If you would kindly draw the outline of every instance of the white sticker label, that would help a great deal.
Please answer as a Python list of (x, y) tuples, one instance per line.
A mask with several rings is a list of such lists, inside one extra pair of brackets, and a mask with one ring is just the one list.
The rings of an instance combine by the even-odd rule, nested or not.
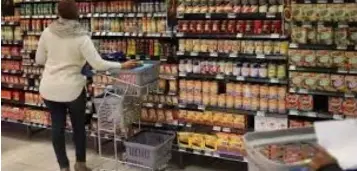
[(230, 57), (234, 58), (239, 56), (238, 55), (237, 53), (230, 53), (229, 56)]
[(291, 115), (299, 115), (299, 112), (295, 110), (290, 110), (289, 113)]
[(257, 111), (256, 115), (257, 113), (257, 116), (261, 116), (264, 117), (265, 116), (265, 112), (263, 111)]
[(160, 123), (155, 123), (155, 127), (161, 127), (164, 126)]
[(177, 55), (184, 55), (184, 52), (180, 51), (177, 51)]
[(213, 129), (211, 130), (216, 131), (221, 131), (221, 127), (217, 126), (213, 126)]
[(233, 13), (228, 13), (227, 17), (230, 18), (236, 18), (236, 15)]
[(298, 44), (294, 43), (290, 43), (289, 46), (289, 48), (298, 48)]
[(279, 38), (281, 36), (278, 34), (271, 34), (271, 36), (269, 37), (274, 38)]
[(256, 58), (260, 59), (264, 59), (265, 57), (265, 55), (263, 54), (257, 54)]
[(211, 52), (210, 55), (212, 57), (218, 57), (218, 53), (216, 52)]
[(224, 80), (224, 75), (220, 74), (218, 74), (217, 76), (216, 74), (216, 79), (222, 80), (223, 78)]
[(241, 33), (237, 33), (236, 38), (242, 38), (243, 36), (243, 34)]
[(198, 52), (190, 52), (190, 56), (198, 56)]
[(205, 16), (205, 18), (210, 19), (211, 18), (211, 14), (210, 13), (206, 13)]
[(246, 78), (242, 76), (238, 76), (237, 75), (236, 80), (240, 81), (244, 81), (245, 79)]
[(198, 104), (197, 109), (201, 110), (205, 110), (205, 106), (203, 105), (199, 105)]
[(223, 128), (222, 130), (223, 132), (227, 132), (230, 133), (231, 131), (231, 129), (229, 128)]

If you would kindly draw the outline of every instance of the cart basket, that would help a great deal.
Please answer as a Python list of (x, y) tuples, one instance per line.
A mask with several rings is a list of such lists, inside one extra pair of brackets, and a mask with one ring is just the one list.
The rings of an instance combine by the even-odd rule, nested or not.
[(155, 170), (168, 162), (171, 158), (171, 154), (172, 144), (176, 134), (170, 132), (156, 131), (150, 131), (146, 130), (140, 132), (132, 137), (131, 137), (126, 141), (124, 143), (126, 150), (126, 160), (129, 162), (145, 166), (151, 168)]
[(278, 130), (274, 131), (260, 132), (256, 132), (248, 133), (244, 136), (244, 140), (247, 153), (249, 171), (304, 171), (308, 170), (306, 165), (309, 161), (302, 161), (294, 163), (283, 163), (275, 161), (269, 159), (259, 150), (261, 147), (269, 145), (295, 143), (309, 143), (316, 142), (316, 137), (314, 133), (314, 128), (293, 128), (295, 129)]

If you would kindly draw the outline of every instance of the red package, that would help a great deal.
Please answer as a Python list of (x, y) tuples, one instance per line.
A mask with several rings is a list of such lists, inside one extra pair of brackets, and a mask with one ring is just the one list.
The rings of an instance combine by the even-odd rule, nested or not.
[(333, 114), (337, 114), (341, 112), (342, 112), (342, 107), (341, 109), (342, 105), (343, 99), (339, 97), (329, 97), (328, 104), (328, 111)]
[(310, 95), (300, 95), (299, 100), (299, 109), (301, 110), (308, 111), (312, 111), (313, 109), (313, 97)]
[(286, 108), (289, 109), (297, 110), (299, 107), (299, 95), (295, 94), (288, 94), (286, 97)]

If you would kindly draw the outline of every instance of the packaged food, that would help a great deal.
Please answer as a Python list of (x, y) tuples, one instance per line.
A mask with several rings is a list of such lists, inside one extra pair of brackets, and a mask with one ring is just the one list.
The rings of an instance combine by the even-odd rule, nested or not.
[(319, 78), (319, 74), (313, 73), (302, 73), (303, 76), (302, 76), (304, 79), (304, 83), (302, 87), (308, 90), (316, 90), (317, 86), (318, 78)]
[(333, 29), (332, 27), (328, 27), (323, 25), (318, 25), (317, 28), (318, 35), (317, 36), (317, 43), (322, 44), (331, 45), (333, 42)]
[(331, 78), (332, 88), (337, 91), (344, 92), (346, 91), (346, 87), (345, 80), (344, 76), (340, 75), (331, 75)]
[(269, 90), (269, 86), (265, 85), (260, 85), (259, 88), (259, 92), (260, 98), (268, 98), (270, 94), (269, 92), (270, 92)]
[(212, 151), (216, 151), (217, 149), (217, 141), (218, 139), (216, 135), (204, 135), (205, 141), (205, 150)]
[(330, 67), (332, 62), (332, 57), (330, 55), (330, 51), (326, 50), (320, 50), (316, 51), (316, 66), (321, 67)]
[(275, 76), (279, 79), (287, 78), (286, 77), (286, 65), (284, 64), (279, 64), (277, 67), (277, 76)]
[(345, 77), (345, 84), (347, 88), (347, 91), (350, 92), (357, 92), (357, 76), (347, 75)]
[(234, 97), (231, 95), (226, 95), (226, 99), (225, 100), (226, 104), (226, 108), (233, 108), (234, 106)]
[(345, 57), (346, 57), (348, 62), (347, 62), (350, 68), (350, 70), (355, 71), (357, 70), (357, 53), (355, 52), (346, 51), (345, 53)]
[(277, 65), (273, 63), (269, 63), (268, 66), (268, 78), (276, 78), (277, 74)]
[(228, 152), (229, 146), (229, 134), (225, 133), (218, 133), (216, 134), (218, 138), (217, 143), (217, 151), (224, 152)]
[[(291, 36), (292, 42), (296, 43), (305, 44), (307, 43), (307, 32), (305, 28), (294, 25), (292, 27), (292, 31)], [(332, 39), (331, 42), (332, 44)]]
[(329, 112), (333, 114), (337, 114), (341, 112), (342, 112), (342, 105), (343, 99), (339, 97), (329, 97), (328, 102), (328, 112)]
[(331, 5), (323, 4), (316, 4), (316, 8), (315, 8), (317, 11), (318, 20), (323, 21), (331, 21), (332, 17), (331, 16), (331, 11), (333, 11), (329, 8), (330, 6)]
[(344, 100), (342, 104), (342, 114), (350, 116), (357, 116), (357, 100), (354, 98), (348, 98), (344, 99)]
[(249, 110), (257, 111), (259, 109), (259, 105), (260, 103), (259, 98), (255, 97), (252, 97), (251, 100), (251, 109)]
[(243, 107), (243, 101), (242, 96), (235, 96), (234, 101), (234, 107), (237, 109), (242, 109)]
[(305, 53), (303, 54), (304, 58), (304, 66), (311, 67), (317, 66), (316, 65), (316, 56), (315, 51), (311, 50), (306, 50), (301, 52)]
[(329, 74), (319, 74), (318, 77), (317, 85), (316, 89), (318, 90), (325, 91), (333, 91), (333, 89), (331, 85), (331, 81), (330, 76)]
[(269, 97), (268, 95), (269, 99), (274, 99), (278, 98), (278, 87), (276, 86), (269, 86)]
[(158, 121), (157, 120), (156, 110), (154, 109), (149, 109), (148, 120), (149, 121), (154, 122)]
[(299, 109), (299, 95), (297, 94), (288, 94), (286, 97), (286, 108), (290, 109), (291, 110), (295, 110)]
[(243, 140), (241, 135), (230, 134), (229, 137), (230, 135), (229, 141), (230, 139), (229, 144), (229, 148), (228, 150), (233, 153), (238, 155), (242, 155), (242, 154), (244, 150), (244, 145)]
[(262, 111), (268, 111), (268, 99), (266, 98), (260, 98), (259, 101), (259, 110)]
[(299, 98), (299, 109), (305, 111), (312, 111), (313, 109), (313, 97), (310, 95), (300, 95)]
[(141, 110), (141, 120), (144, 121), (148, 121), (149, 117), (147, 109), (143, 108)]
[(286, 104), (284, 99), (282, 100), (278, 100), (278, 112), (281, 113), (286, 113)]
[(299, 66), (303, 66), (304, 58), (303, 54), (304, 55), (305, 53), (301, 50), (299, 50), (289, 49), (289, 64)]
[(299, 4), (292, 3), (291, 6), (292, 12), (292, 16), (293, 20), (298, 21), (302, 21), (304, 20), (303, 16), (304, 17), (303, 5)]
[(180, 147), (184, 147), (185, 148), (190, 147), (189, 144), (189, 140), (191, 136), (192, 133), (186, 132), (178, 132), (177, 135), (178, 144)]
[(278, 100), (276, 99), (269, 99), (268, 102), (268, 111), (273, 113), (274, 112), (278, 112)]

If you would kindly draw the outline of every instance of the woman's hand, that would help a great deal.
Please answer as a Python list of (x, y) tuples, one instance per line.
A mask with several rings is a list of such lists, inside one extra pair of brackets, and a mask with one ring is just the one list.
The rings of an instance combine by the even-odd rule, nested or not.
[(132, 60), (128, 60), (130, 61), (127, 61), (121, 64), (121, 68), (124, 69), (131, 69), (136, 67), (140, 65), (140, 61)]
[(326, 150), (321, 147), (317, 147), (317, 150), (315, 156), (311, 159), (313, 160), (309, 163), (310, 167), (314, 170), (317, 170), (322, 167), (327, 165), (336, 163), (336, 161), (331, 155), (330, 156)]

